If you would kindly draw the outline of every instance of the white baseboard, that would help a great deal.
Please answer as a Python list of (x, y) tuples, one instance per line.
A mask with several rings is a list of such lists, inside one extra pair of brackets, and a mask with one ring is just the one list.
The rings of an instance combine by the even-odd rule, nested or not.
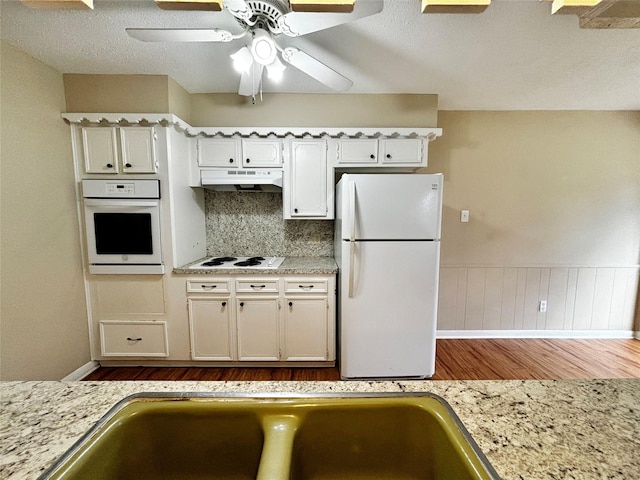
[(634, 338), (638, 340), (640, 340), (640, 331), (635, 331), (633, 335)]
[(629, 339), (634, 337), (640, 339), (639, 332), (620, 330), (439, 330), (435, 333), (437, 338), (446, 339), (499, 338), (546, 338), (569, 339)]
[(100, 364), (96, 361), (90, 361), (80, 367), (62, 379), (62, 381), (76, 381), (81, 380), (88, 375), (100, 367)]

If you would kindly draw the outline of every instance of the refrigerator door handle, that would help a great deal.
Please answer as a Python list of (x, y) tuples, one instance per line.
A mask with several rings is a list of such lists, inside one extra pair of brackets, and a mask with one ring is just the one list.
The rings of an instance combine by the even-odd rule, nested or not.
[(355, 254), (355, 242), (350, 240), (349, 245), (349, 265), (348, 288), (348, 297), (353, 299), (354, 281), (354, 276)]
[(356, 221), (355, 217), (356, 207), (355, 203), (356, 201), (356, 197), (355, 182), (351, 180), (348, 184), (349, 200), (350, 229), (349, 258), (348, 294), (348, 298), (353, 298), (354, 282), (355, 251), (355, 231)]
[(355, 233), (356, 221), (355, 217), (356, 209), (356, 197), (355, 182), (351, 180), (348, 185), (349, 197), (349, 204), (350, 212), (349, 210), (350, 220), (350, 236), (349, 238), (351, 242), (355, 241)]

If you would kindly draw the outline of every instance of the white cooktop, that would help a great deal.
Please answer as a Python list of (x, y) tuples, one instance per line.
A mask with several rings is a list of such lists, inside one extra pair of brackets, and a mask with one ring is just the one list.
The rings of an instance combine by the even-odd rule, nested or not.
[(285, 257), (256, 256), (252, 257), (240, 256), (214, 256), (202, 262), (200, 262), (189, 267), (191, 269), (276, 269), (285, 261)]

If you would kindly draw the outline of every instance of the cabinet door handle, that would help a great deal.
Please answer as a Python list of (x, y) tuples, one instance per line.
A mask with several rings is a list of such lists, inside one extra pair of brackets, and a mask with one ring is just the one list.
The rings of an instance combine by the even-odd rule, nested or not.
[(113, 164), (109, 163), (105, 165), (107, 166), (105, 167), (109, 168), (113, 168)]
[(386, 157), (386, 158), (390, 159), (392, 157), (391, 154), (387, 154)]
[(315, 285), (299, 285), (299, 288), (305, 290), (309, 290), (315, 287), (313, 286)]
[(211, 290), (217, 288), (217, 285), (204, 285), (204, 284), (200, 287), (204, 290)]
[(240, 302), (239, 306), (240, 304), (240, 307), (242, 307), (244, 306), (244, 302)]
[(298, 213), (298, 208), (294, 208), (294, 213)]
[(227, 302), (222, 302), (222, 304), (221, 304), (224, 308), (226, 306)]
[(293, 306), (293, 302), (289, 301), (291, 302), (288, 302), (288, 304), (291, 308)]
[(370, 157), (371, 159), (375, 159), (375, 155), (373, 154), (371, 154)]
[(137, 338), (127, 337), (127, 340), (130, 341), (135, 342), (142, 341), (142, 338), (140, 337)]
[(266, 285), (255, 285), (251, 284), (250, 287), (254, 289), (262, 289), (266, 287)]
[(229, 163), (234, 163), (234, 159), (232, 158), (230, 158), (229, 161)]
[(131, 168), (132, 166), (132, 164), (128, 163), (126, 163), (125, 166), (127, 168)]
[(250, 163), (250, 159), (248, 157), (246, 160), (247, 165), (248, 164)]

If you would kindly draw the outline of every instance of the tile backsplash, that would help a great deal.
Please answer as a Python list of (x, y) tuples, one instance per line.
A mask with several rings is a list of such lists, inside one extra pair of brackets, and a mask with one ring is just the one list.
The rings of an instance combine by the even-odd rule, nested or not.
[(282, 193), (222, 192), (206, 190), (205, 195), (206, 230), (207, 236), (207, 255), (238, 255), (242, 256), (261, 255), (286, 256), (333, 256), (333, 220), (283, 220)]

